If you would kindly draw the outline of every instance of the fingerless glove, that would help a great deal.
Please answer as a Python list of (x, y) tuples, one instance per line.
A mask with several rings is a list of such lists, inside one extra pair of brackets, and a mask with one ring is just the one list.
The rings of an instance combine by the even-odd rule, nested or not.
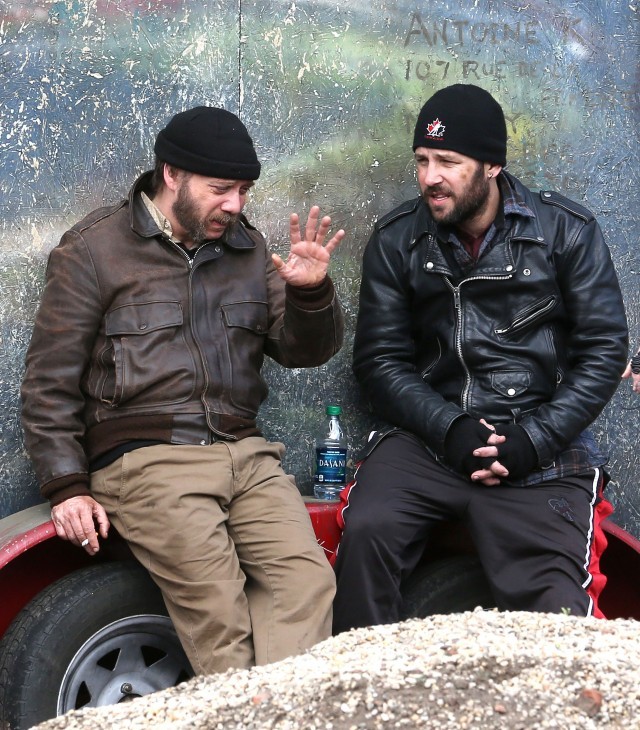
[(509, 472), (509, 479), (520, 479), (530, 474), (538, 464), (538, 458), (537, 453), (526, 431), (520, 426), (516, 424), (496, 424), (496, 433), (506, 437), (506, 441), (498, 446), (498, 455), (497, 459)]
[(473, 450), (487, 445), (487, 441), (493, 432), (478, 421), (467, 415), (454, 421), (449, 429), (445, 438), (444, 449), (445, 460), (447, 464), (457, 471), (467, 476), (480, 469), (486, 468), (495, 461), (495, 457), (479, 457), (473, 456)]

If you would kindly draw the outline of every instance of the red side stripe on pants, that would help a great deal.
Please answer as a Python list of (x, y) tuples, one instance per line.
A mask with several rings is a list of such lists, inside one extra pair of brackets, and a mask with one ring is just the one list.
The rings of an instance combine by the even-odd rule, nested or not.
[[(357, 462), (354, 474), (354, 479), (347, 484), (340, 493), (340, 503), (336, 515), (336, 520), (341, 534), (344, 529), (345, 524), (344, 519), (344, 513), (349, 505), (349, 496), (353, 488), (357, 482), (357, 472), (358, 468), (362, 462)], [(335, 551), (329, 558), (329, 563), (333, 566), (335, 562), (339, 548), (339, 542)]]
[(598, 605), (599, 598), (607, 582), (607, 578), (601, 571), (600, 564), (601, 558), (608, 543), (606, 535), (602, 527), (602, 522), (613, 513), (613, 508), (609, 501), (602, 497), (603, 481), (601, 478), (594, 513), (594, 533), (591, 547), (588, 571), (592, 579), (586, 591), (593, 601), (593, 616), (597, 618), (606, 618)]

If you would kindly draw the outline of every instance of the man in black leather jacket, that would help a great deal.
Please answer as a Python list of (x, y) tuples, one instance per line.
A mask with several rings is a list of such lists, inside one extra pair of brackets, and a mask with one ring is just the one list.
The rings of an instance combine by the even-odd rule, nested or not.
[(506, 126), (500, 105), (480, 87), (458, 84), (438, 91), (422, 108), (416, 126), (413, 146), (421, 197), (404, 203), (377, 222), (364, 256), (359, 314), (354, 346), (354, 371), (376, 414), (393, 427), (376, 433), (370, 441), (342, 512), (345, 528), (336, 563), (338, 589), (334, 607), (334, 631), (398, 620), (401, 611), (400, 584), (419, 562), (433, 527), (444, 520), (461, 519), (468, 525), (499, 608), (506, 610), (569, 611), (575, 615), (600, 615), (596, 600), (604, 579), (598, 572), (599, 522), (612, 508), (601, 496), (605, 459), (586, 430), (615, 392), (627, 354), (627, 329), (622, 298), (611, 258), (596, 220), (587, 209), (553, 192), (533, 193), (506, 171)]

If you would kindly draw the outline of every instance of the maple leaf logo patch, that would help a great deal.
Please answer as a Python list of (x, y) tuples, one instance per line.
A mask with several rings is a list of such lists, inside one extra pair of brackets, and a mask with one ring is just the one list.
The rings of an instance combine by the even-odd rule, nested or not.
[(425, 136), (432, 138), (441, 138), (443, 137), (446, 126), (442, 124), (438, 117), (434, 121), (428, 124)]

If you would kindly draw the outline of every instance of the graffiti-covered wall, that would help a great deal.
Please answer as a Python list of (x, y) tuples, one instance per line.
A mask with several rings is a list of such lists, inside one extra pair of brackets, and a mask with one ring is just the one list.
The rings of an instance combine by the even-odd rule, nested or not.
[[(64, 230), (91, 209), (124, 196), (133, 177), (150, 165), (154, 135), (175, 112), (198, 104), (221, 105), (240, 115), (256, 142), (264, 168), (247, 213), (281, 254), (287, 245), (287, 215), (319, 203), (349, 235), (334, 259), (332, 272), (347, 312), (348, 333), (345, 349), (322, 369), (287, 371), (272, 363), (265, 371), (273, 389), (260, 414), (265, 434), (288, 445), (287, 465), (304, 493), (310, 492), (309, 450), (327, 402), (341, 403), (352, 446), (357, 447), (372, 424), (350, 373), (351, 340), (356, 312), (361, 254), (375, 218), (416, 192), (411, 149), (413, 122), (422, 103), (436, 89), (454, 82), (476, 83), (490, 91), (504, 107), (509, 129), (509, 169), (531, 187), (557, 189), (594, 210), (605, 232), (623, 285), (633, 341), (639, 340), (639, 166), (638, 9), (635, 3), (611, 3), (604, 0), (477, 0), (468, 4), (445, 0), (351, 0), (346, 4), (319, 0), (42, 0), (38, 2), (0, 2), (0, 432), (0, 517), (39, 500), (19, 427), (19, 390), (25, 352), (41, 289), (47, 256)], [(612, 484), (609, 491), (621, 524), (640, 537), (640, 401), (624, 383), (594, 428), (611, 455)]]

